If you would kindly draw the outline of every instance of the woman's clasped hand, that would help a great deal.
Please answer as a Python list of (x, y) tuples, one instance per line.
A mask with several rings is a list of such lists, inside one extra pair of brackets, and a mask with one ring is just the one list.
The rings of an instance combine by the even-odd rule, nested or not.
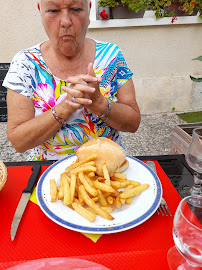
[(65, 102), (74, 108), (79, 109), (84, 106), (90, 109), (95, 109), (96, 111), (96, 103), (98, 103), (103, 102), (104, 98), (99, 89), (99, 84), (102, 80), (101, 78), (97, 77), (96, 76), (93, 69), (93, 63), (89, 63), (88, 70), (88, 74), (86, 75), (80, 75), (72, 77), (67, 77), (66, 82), (70, 84), (69, 87), (65, 86), (62, 86), (62, 90), (71, 96), (69, 100), (68, 98)]

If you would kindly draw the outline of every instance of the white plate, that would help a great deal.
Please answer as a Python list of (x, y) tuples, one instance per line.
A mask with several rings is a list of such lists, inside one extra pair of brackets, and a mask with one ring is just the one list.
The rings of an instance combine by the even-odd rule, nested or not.
[(61, 199), (55, 202), (51, 202), (50, 195), (50, 179), (55, 179), (58, 186), (59, 185), (60, 175), (64, 172), (66, 167), (76, 160), (76, 156), (74, 155), (56, 162), (47, 169), (40, 178), (37, 185), (37, 200), (42, 211), (54, 222), (66, 228), (79, 232), (96, 234), (100, 233), (103, 234), (114, 233), (130, 229), (144, 222), (154, 214), (160, 203), (162, 195), (162, 187), (159, 179), (153, 171), (145, 164), (141, 161), (135, 158), (127, 156), (129, 163), (129, 167), (124, 172), (129, 180), (139, 181), (141, 184), (146, 183), (150, 185), (149, 188), (134, 197), (130, 205), (122, 205), (119, 209), (114, 206), (114, 212), (110, 215), (114, 216), (114, 220), (108, 220), (101, 217), (97, 216), (95, 221), (92, 223), (87, 220), (70, 208), (63, 205)]

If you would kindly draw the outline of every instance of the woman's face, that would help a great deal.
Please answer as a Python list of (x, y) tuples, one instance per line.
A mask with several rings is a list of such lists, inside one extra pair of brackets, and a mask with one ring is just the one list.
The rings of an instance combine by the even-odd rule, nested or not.
[(89, 23), (89, 11), (88, 0), (41, 0), (40, 10), (43, 24), (46, 32), (55, 51), (60, 54), (71, 57), (77, 54), (81, 48), (83, 44), (86, 33)]

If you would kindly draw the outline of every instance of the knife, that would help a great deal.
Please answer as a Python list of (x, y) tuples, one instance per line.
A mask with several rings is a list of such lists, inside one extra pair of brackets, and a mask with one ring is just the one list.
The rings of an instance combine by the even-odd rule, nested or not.
[(19, 224), (28, 202), (31, 194), (32, 194), (32, 192), (41, 169), (41, 165), (35, 165), (32, 167), (32, 171), (33, 171), (30, 177), (26, 188), (24, 189), (23, 189), (21, 198), (19, 202), (12, 222), (11, 229), (11, 240), (13, 241), (15, 237)]
[(146, 164), (157, 176), (156, 166), (154, 162), (152, 161), (147, 161)]

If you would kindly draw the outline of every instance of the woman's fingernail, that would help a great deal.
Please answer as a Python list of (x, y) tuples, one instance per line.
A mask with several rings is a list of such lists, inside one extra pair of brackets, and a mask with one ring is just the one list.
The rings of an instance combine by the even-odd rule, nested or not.
[(96, 83), (99, 79), (100, 78), (94, 77), (93, 76), (93, 81), (96, 81)]
[(95, 88), (91, 87), (89, 87), (90, 92), (95, 92)]

